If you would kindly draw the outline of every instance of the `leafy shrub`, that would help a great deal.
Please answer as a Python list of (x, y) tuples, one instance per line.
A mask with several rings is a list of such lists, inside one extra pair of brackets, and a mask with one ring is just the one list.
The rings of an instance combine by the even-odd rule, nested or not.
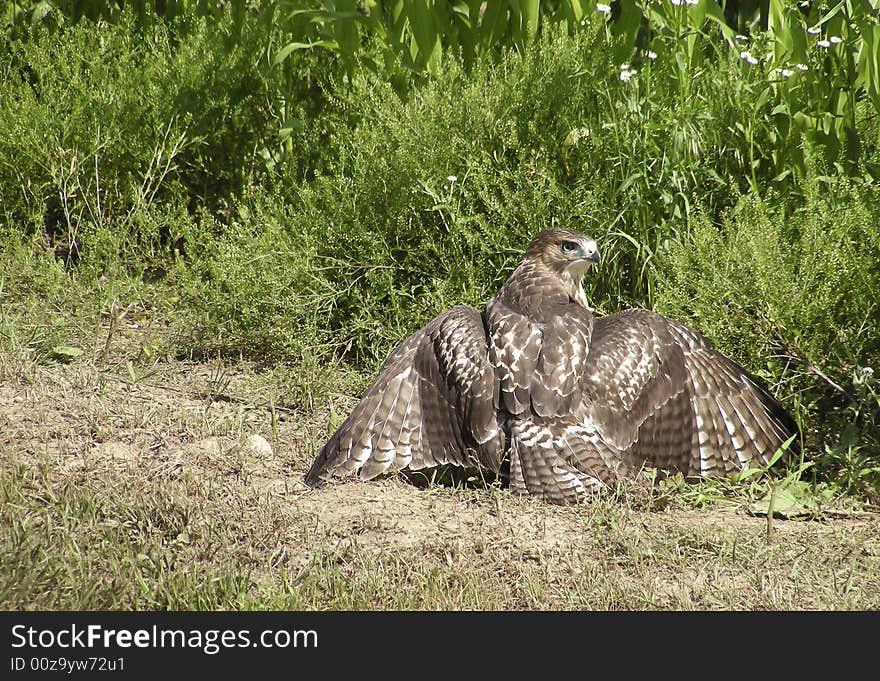
[(688, 236), (673, 244), (655, 268), (658, 282), (657, 304), (658, 310), (693, 324), (723, 349), (765, 378), (798, 414), (810, 450), (823, 452), (822, 465), (852, 479), (845, 486), (862, 493), (880, 483), (880, 433), (876, 426), (880, 417), (875, 371), (880, 365), (880, 302), (876, 296), (880, 286), (880, 192), (875, 185), (812, 180), (805, 205), (789, 214), (775, 202), (752, 197), (727, 214), (720, 229), (704, 216), (696, 216), (689, 225)]
[[(338, 88), (324, 120), (338, 121), (326, 139), (334, 157), (304, 183), (301, 165), (280, 160), (277, 194), (290, 230), (314, 246), (314, 265), (336, 293), (324, 322), (337, 351), (375, 363), (406, 332), (454, 302), (480, 305), (497, 289), (532, 234), (558, 223), (584, 230), (600, 240), (607, 258), (600, 272), (589, 280), (591, 298), (599, 310), (652, 302), (651, 260), (675, 240), (697, 205), (713, 220), (748, 192), (776, 186), (781, 210), (794, 210), (805, 200), (802, 179), (792, 172), (778, 178), (772, 125), (766, 125), (774, 105), (764, 74), (734, 57), (682, 72), (674, 60), (645, 59), (636, 76), (623, 79), (602, 26), (588, 26), (573, 36), (548, 30), (526, 54), (509, 53), (498, 63), (483, 60), (469, 70), (448, 61), (442, 73), (401, 99), (394, 87), (367, 71), (358, 72), (348, 87)], [(206, 318), (231, 318), (221, 299)], [(252, 295), (276, 297), (269, 288)], [(212, 270), (222, 278), (224, 269), (220, 264)]]
[(314, 257), (315, 246), (309, 234), (288, 228), (291, 223), (289, 211), (272, 202), (262, 200), (249, 207), (241, 206), (237, 214), (222, 231), (207, 216), (185, 235), (185, 244), (190, 256), (186, 261), (179, 260), (171, 275), (174, 289), (180, 292), (183, 304), (175, 321), (182, 346), (202, 355), (216, 353), (292, 361), (305, 357), (326, 357), (326, 316), (336, 294), (327, 284)]
[[(323, 107), (323, 97), (313, 75), (320, 55), (307, 54), (274, 68), (261, 59), (272, 40), (272, 14), (259, 15), (234, 35), (232, 24), (187, 15), (185, 30), (155, 22), (146, 36), (137, 31), (134, 16), (126, 12), (113, 24), (83, 21), (53, 32), (37, 27), (20, 40), (9, 44), (9, 58), (0, 62), (0, 98), (5, 112), (0, 121), (0, 157), (16, 161), (0, 164), (0, 209), (8, 226), (22, 232), (44, 234), (68, 264), (103, 253), (108, 257), (139, 257), (146, 253), (167, 259), (176, 243), (176, 235), (156, 229), (150, 220), (137, 220), (138, 214), (149, 214), (156, 204), (184, 206), (192, 215), (205, 206), (221, 220), (231, 212), (231, 205), (262, 177), (286, 121)], [(321, 145), (314, 143), (311, 129), (284, 133), (290, 159), (301, 166), (320, 167)]]

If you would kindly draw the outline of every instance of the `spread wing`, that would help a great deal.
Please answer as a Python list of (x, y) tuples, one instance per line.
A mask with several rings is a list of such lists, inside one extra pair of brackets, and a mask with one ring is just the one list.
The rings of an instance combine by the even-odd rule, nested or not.
[(630, 310), (595, 320), (584, 373), (582, 401), (571, 414), (553, 418), (522, 417), (512, 425), (510, 483), (514, 493), (534, 495), (559, 504), (575, 504), (593, 489), (611, 484), (618, 476), (631, 476), (645, 465), (692, 477), (728, 476), (745, 468), (766, 465), (780, 446), (798, 430), (794, 422), (754, 376), (712, 347), (704, 338), (686, 326), (646, 310)]
[(407, 468), (417, 469), (448, 463), (467, 466), (480, 465), (499, 470), (505, 439), (498, 418), (498, 384), (488, 358), (486, 333), (481, 314), (468, 306), (457, 306), (437, 317), (396, 347), (386, 360), (378, 376), (361, 400), (324, 446), (304, 479), (307, 484), (315, 486), (325, 476), (357, 473), (365, 479)]
[(587, 434), (573, 446), (594, 468), (577, 466), (605, 481), (613, 475), (594, 463), (598, 458), (618, 473), (633, 473), (644, 465), (680, 472), (689, 477), (730, 475), (745, 468), (767, 464), (780, 445), (798, 430), (792, 420), (752, 374), (713, 348), (704, 338), (684, 325), (646, 310), (630, 310), (596, 320), (587, 368), (587, 388), (576, 417)]
[[(663, 318), (670, 334), (682, 351), (689, 380), (695, 427), (693, 432), (689, 460), (676, 462), (674, 467), (688, 476), (729, 476), (745, 468), (767, 465), (779, 447), (789, 438), (798, 434), (798, 426), (757, 377), (715, 349), (701, 335), (679, 322)], [(798, 447), (796, 439), (788, 449), (788, 455), (796, 452)]]

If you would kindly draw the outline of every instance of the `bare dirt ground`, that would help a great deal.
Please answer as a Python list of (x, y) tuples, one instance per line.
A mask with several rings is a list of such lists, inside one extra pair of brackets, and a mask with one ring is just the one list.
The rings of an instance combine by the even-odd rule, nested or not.
[[(750, 609), (873, 608), (880, 606), (880, 524), (876, 515), (863, 512), (830, 513), (803, 520), (774, 519), (768, 535), (767, 517), (748, 513), (748, 503), (719, 503), (700, 507), (678, 502), (658, 504), (656, 495), (640, 490), (576, 508), (558, 508), (538, 501), (513, 497), (504, 489), (419, 488), (398, 477), (371, 483), (348, 480), (311, 491), (300, 480), (326, 436), (330, 409), (343, 414), (354, 402), (343, 395), (307, 408), (285, 407), (285, 386), (244, 364), (232, 367), (178, 362), (161, 364), (141, 373), (121, 367), (101, 370), (90, 364), (34, 366), (0, 375), (0, 473), (17, 466), (42, 471), (52, 485), (67, 481), (98, 496), (117, 494), (110, 515), (126, 516), (125, 503), (149, 505), (167, 492), (188, 509), (186, 529), (165, 542), (169, 551), (200, 545), (199, 559), (218, 567), (247, 565), (257, 584), (246, 607), (330, 607), (355, 608), (741, 608)], [(269, 593), (283, 574), (302, 600), (275, 601)], [(321, 567), (328, 555), (345, 594), (335, 593)], [(13, 606), (27, 601), (26, 593), (11, 597)], [(209, 539), (222, 519), (224, 535)], [(135, 600), (123, 607), (150, 607)]]

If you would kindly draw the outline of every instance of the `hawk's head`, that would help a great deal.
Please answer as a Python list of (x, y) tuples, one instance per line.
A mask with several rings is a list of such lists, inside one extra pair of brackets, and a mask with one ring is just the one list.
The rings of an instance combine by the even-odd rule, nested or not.
[(582, 278), (592, 264), (598, 264), (601, 260), (596, 241), (581, 233), (567, 229), (551, 229), (539, 233), (531, 242), (523, 258), (539, 262), (563, 279), (569, 279), (578, 287)]

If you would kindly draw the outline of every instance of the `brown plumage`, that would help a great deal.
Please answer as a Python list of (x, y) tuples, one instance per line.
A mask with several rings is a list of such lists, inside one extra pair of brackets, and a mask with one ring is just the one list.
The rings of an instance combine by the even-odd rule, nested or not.
[(357, 474), (366, 479), (406, 469), (416, 470), (443, 464), (479, 466), (498, 471), (508, 455), (511, 491), (562, 504), (579, 502), (592, 490), (611, 485), (618, 476), (633, 476), (646, 465), (689, 477), (728, 476), (745, 468), (766, 465), (782, 443), (797, 432), (794, 422), (757, 379), (685, 325), (642, 308), (594, 319), (580, 281), (599, 255), (595, 241), (575, 231), (555, 229), (538, 234), (503, 287), (482, 312), (460, 305), (438, 316), (391, 351), (375, 382), (324, 446), (304, 480), (313, 486), (329, 475)]

